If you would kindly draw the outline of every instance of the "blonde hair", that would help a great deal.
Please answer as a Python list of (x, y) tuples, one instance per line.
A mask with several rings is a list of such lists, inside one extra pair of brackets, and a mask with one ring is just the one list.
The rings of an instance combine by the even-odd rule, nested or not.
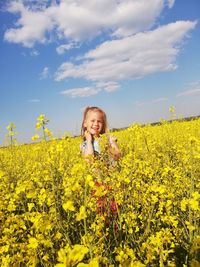
[(107, 118), (106, 114), (101, 108), (93, 106), (94, 107), (86, 107), (83, 114), (83, 119), (81, 129), (81, 134), (83, 138), (84, 136), (85, 129), (84, 125), (88, 112), (92, 111), (101, 113), (103, 118), (103, 125), (102, 130), (100, 134), (106, 133), (108, 131), (108, 127)]

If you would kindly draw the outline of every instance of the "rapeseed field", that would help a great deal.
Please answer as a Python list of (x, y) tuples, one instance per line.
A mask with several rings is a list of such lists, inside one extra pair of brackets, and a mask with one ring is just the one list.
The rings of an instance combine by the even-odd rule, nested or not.
[[(0, 148), (0, 267), (22, 266), (39, 267), (44, 266), (67, 267), (102, 266), (140, 267), (147, 266), (151, 267), (200, 266), (200, 119), (188, 121), (162, 122), (155, 126), (147, 125), (143, 127), (137, 124), (133, 125), (126, 129), (114, 132), (113, 135), (117, 137), (122, 154), (120, 160), (114, 164), (108, 164), (105, 150), (101, 158), (92, 163), (85, 162), (80, 153), (81, 137), (72, 138), (68, 137), (61, 140), (43, 141), (27, 145), (11, 145), (5, 148)], [(102, 141), (107, 138), (103, 136)]]

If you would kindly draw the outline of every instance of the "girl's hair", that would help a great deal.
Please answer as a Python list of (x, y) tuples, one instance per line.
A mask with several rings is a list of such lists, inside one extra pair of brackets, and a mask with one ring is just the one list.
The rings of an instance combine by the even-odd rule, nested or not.
[(85, 127), (84, 128), (84, 123), (86, 119), (88, 112), (92, 111), (94, 112), (98, 112), (102, 114), (103, 121), (103, 125), (102, 130), (100, 134), (106, 133), (108, 130), (108, 126), (106, 114), (101, 108), (97, 107), (86, 107), (83, 114), (83, 119), (82, 123), (81, 132), (82, 137), (84, 137)]

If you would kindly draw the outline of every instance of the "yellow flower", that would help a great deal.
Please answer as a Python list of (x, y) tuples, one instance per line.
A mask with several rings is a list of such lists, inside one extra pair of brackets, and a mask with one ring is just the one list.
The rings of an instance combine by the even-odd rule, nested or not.
[(99, 262), (97, 258), (93, 258), (93, 260), (92, 258), (88, 264), (82, 263), (80, 263), (76, 266), (79, 267), (99, 267)]
[(37, 122), (35, 126), (36, 129), (40, 129), (42, 125), (41, 122)]
[(41, 258), (45, 261), (48, 261), (49, 260), (49, 256), (46, 254)]
[(86, 179), (86, 183), (90, 184), (88, 183), (93, 180), (92, 176), (91, 175), (87, 175), (85, 181)]
[(58, 261), (62, 263), (56, 264), (56, 267), (65, 267), (66, 265), (66, 254), (64, 249), (60, 249), (58, 252)]
[(187, 200), (184, 198), (181, 202), (180, 204), (181, 208), (182, 211), (186, 211), (187, 203), (188, 205), (188, 200)]
[(188, 229), (190, 230), (188, 231), (193, 231), (197, 228), (188, 221), (186, 221), (185, 224), (186, 224)]
[(189, 204), (192, 210), (197, 211), (199, 207), (199, 202), (198, 201), (194, 199), (190, 199), (189, 202)]
[[(103, 156), (88, 164), (81, 155), (79, 147), (81, 137), (61, 139), (38, 143), (5, 147), (0, 147), (0, 216), (2, 223), (0, 227), (1, 239), (0, 250), (1, 266), (5, 267), (22, 265), (29, 266), (44, 265), (62, 267), (93, 267), (103, 266), (136, 267), (165, 265), (171, 267), (178, 261), (176, 253), (178, 246), (185, 248), (185, 257), (190, 258), (198, 256), (200, 241), (198, 224), (200, 204), (200, 183), (199, 179), (200, 167), (199, 161), (200, 149), (200, 118), (190, 121), (161, 122), (163, 124), (144, 126), (136, 125), (116, 133), (121, 151), (123, 156), (114, 164), (107, 160), (109, 156), (102, 148)], [(49, 120), (42, 114), (37, 121), (37, 126), (42, 131), (41, 140), (46, 138), (49, 131), (45, 129)], [(15, 131), (8, 129), (11, 138)], [(123, 242), (120, 241), (123, 236)]]
[(175, 107), (174, 106), (170, 106), (169, 111), (170, 113), (174, 113), (175, 111)]
[(28, 203), (28, 209), (30, 212), (35, 205), (34, 203)]
[(76, 220), (79, 221), (85, 219), (87, 217), (86, 214), (86, 210), (84, 206), (81, 206), (79, 212), (76, 217)]
[(69, 211), (67, 210), (71, 211), (75, 211), (75, 207), (74, 206), (73, 201), (69, 200), (67, 202), (63, 204), (63, 207), (65, 211)]
[(132, 234), (133, 233), (133, 229), (131, 227), (128, 231), (129, 234)]
[(39, 243), (37, 239), (33, 237), (29, 238), (29, 243), (28, 247), (31, 248), (36, 249), (38, 247)]
[(95, 184), (91, 175), (87, 175), (86, 178), (86, 184), (87, 184), (91, 187), (93, 188)]
[(47, 128), (46, 127), (44, 131), (46, 135), (47, 136), (49, 137), (52, 136), (52, 132)]
[(60, 240), (63, 235), (59, 232), (57, 232), (55, 236), (55, 238), (56, 240)]
[(74, 248), (69, 248), (69, 246), (68, 246), (64, 249), (66, 250), (62, 249), (58, 252), (58, 261), (61, 263), (57, 264), (56, 263), (56, 267), (68, 266), (72, 267), (77, 265), (78, 263), (82, 261), (85, 256), (89, 251), (90, 250), (86, 247), (82, 245), (77, 244), (72, 247)]
[(34, 141), (35, 140), (37, 140), (41, 137), (37, 134), (34, 135), (34, 137), (33, 135), (31, 139)]

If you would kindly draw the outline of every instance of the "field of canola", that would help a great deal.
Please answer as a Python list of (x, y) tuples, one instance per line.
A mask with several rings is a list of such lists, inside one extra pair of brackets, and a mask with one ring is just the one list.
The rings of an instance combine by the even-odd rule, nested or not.
[(200, 267), (200, 119), (189, 121), (175, 121), (171, 123), (165, 122), (155, 126), (148, 126), (133, 125), (127, 129), (112, 133), (117, 137), (123, 155), (116, 165), (108, 167), (104, 152), (102, 158), (90, 165), (81, 158), (79, 149), (81, 141), (80, 137), (38, 143), (4, 148), (0, 148), (0, 267), (7, 267), (30, 266), (81, 267), (88, 266), (92, 267), (105, 266), (140, 267), (144, 266), (155, 267), (189, 266), (194, 267)]

